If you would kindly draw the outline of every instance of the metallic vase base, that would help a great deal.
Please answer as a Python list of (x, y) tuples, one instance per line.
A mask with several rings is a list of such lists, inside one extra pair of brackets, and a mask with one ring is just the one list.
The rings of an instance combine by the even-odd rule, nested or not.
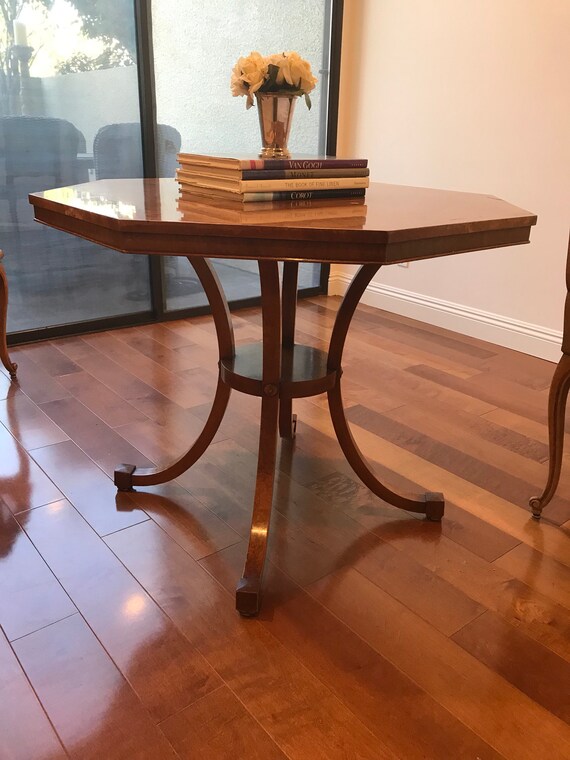
[(298, 96), (289, 94), (278, 93), (264, 93), (256, 92), (256, 96), (262, 143), (261, 158), (290, 158), (290, 153), (287, 146), (293, 114)]

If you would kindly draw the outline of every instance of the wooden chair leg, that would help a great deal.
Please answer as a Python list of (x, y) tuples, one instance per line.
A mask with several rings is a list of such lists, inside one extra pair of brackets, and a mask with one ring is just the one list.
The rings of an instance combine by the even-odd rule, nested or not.
[(531, 498), (529, 504), (534, 518), (539, 519), (543, 509), (550, 501), (554, 495), (559, 481), (561, 471), (565, 428), (565, 414), (567, 398), (570, 387), (570, 355), (564, 353), (557, 366), (550, 386), (548, 410), (549, 440), (549, 471), (546, 486), (541, 496)]
[(16, 379), (17, 364), (11, 362), (8, 352), (6, 339), (7, 321), (8, 293), (8, 286), (7, 279), (4, 267), (1, 262), (4, 254), (0, 250), (0, 360), (9, 373), (12, 379)]

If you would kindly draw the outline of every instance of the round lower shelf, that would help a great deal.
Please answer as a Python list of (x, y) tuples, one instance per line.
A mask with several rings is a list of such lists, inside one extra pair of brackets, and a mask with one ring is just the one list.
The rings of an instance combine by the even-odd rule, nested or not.
[[(337, 377), (337, 371), (327, 371), (327, 353), (309, 346), (296, 344), (291, 348), (283, 348), (281, 359), (281, 379), (278, 390), (279, 397), (296, 398), (316, 395), (323, 393), (334, 387)], [(252, 395), (264, 396), (262, 377), (263, 359), (263, 348), (261, 343), (238, 346), (234, 357), (222, 359), (220, 363), (220, 372), (222, 380), (236, 390)]]

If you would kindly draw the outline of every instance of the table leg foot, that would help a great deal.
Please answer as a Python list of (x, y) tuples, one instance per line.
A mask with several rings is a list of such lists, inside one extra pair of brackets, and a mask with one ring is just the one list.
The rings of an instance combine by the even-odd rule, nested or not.
[(287, 439), (294, 439), (296, 435), (297, 419), (297, 415), (292, 413), (292, 406), (291, 399), (281, 399), (279, 413), (279, 431), (280, 437)]
[(242, 577), (239, 582), (236, 591), (236, 610), (244, 617), (251, 617), (257, 615), (259, 611), (261, 603), (261, 583), (259, 578), (250, 578)]
[(425, 502), (425, 513), (428, 520), (440, 523), (444, 514), (445, 503), (443, 494), (439, 492), (426, 492), (424, 496)]
[(136, 465), (126, 464), (121, 464), (114, 470), (114, 483), (119, 491), (133, 491), (133, 475), (136, 469)]
[(529, 506), (532, 512), (532, 517), (537, 520), (540, 520), (542, 512), (543, 507), (541, 499), (538, 497), (532, 497), (529, 501)]

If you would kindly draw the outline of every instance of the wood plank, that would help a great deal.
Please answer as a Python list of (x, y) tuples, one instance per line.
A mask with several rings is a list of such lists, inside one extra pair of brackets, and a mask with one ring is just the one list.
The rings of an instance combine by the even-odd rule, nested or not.
[(236, 760), (236, 758), (247, 758), (251, 760), (286, 760), (287, 756), (282, 752), (254, 718), (227, 687), (223, 686), (162, 723), (161, 728), (181, 758), (188, 760), (203, 758), (210, 760)]
[(476, 620), (470, 623), (452, 637), (455, 642), (536, 702), (565, 722), (570, 724), (570, 663), (562, 659), (540, 644), (530, 639), (495, 613), (487, 612)]
[[(139, 459), (143, 457), (158, 464), (165, 463), (178, 459), (182, 453), (187, 451), (199, 435), (204, 427), (203, 423), (187, 410), (179, 409), (179, 413), (174, 416), (167, 413), (169, 418), (162, 423), (147, 419), (115, 427), (115, 432), (131, 445), (135, 449), (140, 452)], [(214, 440), (221, 436), (217, 435)]]
[[(362, 484), (355, 482), (356, 474), (349, 477), (338, 472), (316, 480), (308, 485), (309, 489), (327, 503), (339, 507), (355, 520), (373, 532), (380, 525), (383, 529), (398, 516), (391, 507), (374, 495)], [(519, 544), (519, 540), (460, 508), (446, 499), (445, 518), (436, 529), (445, 536), (486, 560), (492, 561)], [(389, 483), (402, 492), (419, 493), (422, 489), (419, 485), (376, 463), (375, 469), (377, 476)], [(434, 529), (426, 525), (425, 530), (429, 531)]]
[(64, 387), (68, 389), (71, 395), (111, 428), (115, 428), (122, 425), (148, 419), (145, 415), (127, 402), (120, 396), (83, 369), (71, 374), (61, 377), (60, 381)]
[(69, 392), (60, 382), (32, 360), (28, 353), (28, 347), (16, 347), (11, 348), (11, 359), (18, 364), (18, 385), (25, 394), (37, 404), (44, 403), (70, 396)]
[[(422, 411), (413, 416), (413, 410), (398, 410), (380, 414), (365, 406), (354, 406), (347, 411), (347, 419), (383, 439), (408, 450), (433, 464), (443, 467), (461, 478), (500, 497), (520, 504), (526, 511), (529, 498), (539, 486), (533, 484), (531, 477), (527, 480), (510, 473), (504, 465), (508, 463), (509, 471), (518, 469), (512, 460), (516, 458), (524, 469), (525, 476), (529, 471), (535, 475), (534, 480), (541, 483), (544, 478), (542, 468), (538, 464), (524, 460), (487, 443), (476, 447), (480, 455), (484, 447), (489, 448), (489, 458), (494, 454), (493, 460), (498, 464), (492, 464), (468, 453), (469, 445), (469, 433), (464, 434), (465, 443), (461, 445), (461, 433), (448, 431), (445, 420), (441, 422), (442, 433), (432, 430), (431, 421), (422, 423)], [(570, 500), (558, 494), (549, 505), (549, 518), (557, 524), (561, 524), (570, 518)], [(423, 432), (426, 428), (430, 430), (429, 434)], [(408, 424), (399, 421), (402, 417)], [(443, 431), (447, 431), (447, 435), (443, 437)]]
[[(256, 620), (243, 620), (235, 612), (233, 595), (228, 593), (163, 532), (151, 523), (135, 527), (128, 538), (123, 530), (110, 536), (106, 540), (123, 562), (210, 663), (248, 711), (254, 714), (262, 727), (285, 754), (293, 760), (304, 760), (309, 757), (319, 760), (334, 760), (351, 756), (373, 760), (395, 757), (383, 741), (374, 736), (344, 705)], [(172, 585), (177, 588), (176, 595), (169, 592)]]
[(308, 590), (341, 620), (350, 621), (350, 627), (377, 651), (401, 670), (436, 700), (504, 757), (514, 760), (534, 760), (538, 757), (564, 758), (570, 751), (570, 731), (566, 725), (447, 638), (354, 570), (339, 572), (316, 583)]
[(167, 398), (185, 408), (189, 408), (197, 403), (193, 389), (173, 372), (154, 361), (144, 356), (109, 333), (101, 333), (85, 336), (84, 340), (103, 354), (107, 358), (133, 374), (145, 383), (158, 390)]
[(168, 347), (136, 328), (127, 328), (113, 331), (113, 336), (130, 348), (136, 350), (140, 355), (157, 363), (171, 372), (180, 373), (184, 370), (195, 368), (200, 361), (198, 351), (182, 352)]
[(416, 377), (428, 380), (445, 388), (468, 395), (477, 400), (496, 407), (500, 407), (540, 423), (546, 422), (547, 416), (547, 408), (544, 397), (532, 390), (525, 388), (512, 381), (494, 377), (491, 383), (487, 374), (474, 376), (468, 380), (462, 380), (446, 373), (426, 366), (419, 365), (405, 370)]
[(0, 496), (8, 508), (13, 512), (29, 509), (55, 501), (62, 498), (62, 493), (18, 442), (12, 436), (4, 426), (0, 424), (0, 450), (3, 454), (0, 458)]
[(174, 751), (155, 725), (92, 632), (78, 614), (27, 636), (14, 643), (15, 651), (34, 689), (71, 757), (83, 760), (121, 760), (132, 757), (148, 760), (176, 757)]
[(132, 500), (196, 560), (240, 541), (241, 536), (194, 497), (184, 488), (174, 482), (156, 486), (139, 488), (131, 496)]
[(32, 511), (27, 517), (26, 531), (74, 602), (88, 624), (149, 712), (157, 722), (177, 712), (220, 685), (219, 680), (207, 664), (89, 526), (69, 503), (65, 501)]
[(21, 391), (15, 389), (15, 392), (8, 395), (6, 399), (0, 401), (0, 422), (5, 426), (27, 451), (67, 440), (68, 436)]
[(90, 345), (81, 338), (81, 345), (64, 343), (61, 349), (72, 356), (78, 356), (77, 362), (80, 367), (128, 402), (135, 408), (154, 421), (161, 423), (180, 412), (183, 408), (166, 398), (166, 396), (142, 381), (126, 369), (113, 361)]
[(44, 341), (28, 345), (26, 352), (26, 356), (32, 360), (41, 370), (54, 378), (79, 371), (77, 364), (71, 360), (57, 348), (57, 344), (50, 341)]
[(380, 322), (381, 326), (374, 328), (377, 332), (393, 336), (395, 340), (406, 342), (413, 346), (421, 346), (433, 354), (438, 354), (445, 357), (452, 356), (460, 356), (465, 363), (470, 359), (478, 366), (491, 359), (499, 350), (496, 346), (480, 341), (467, 342), (462, 335), (446, 330), (434, 331), (431, 327), (417, 320), (397, 320), (389, 319), (389, 312), (381, 311), (378, 315), (376, 322)]
[(140, 328), (136, 328), (142, 335), (146, 335), (157, 341), (163, 345), (171, 349), (177, 349), (183, 347), (191, 347), (195, 345), (189, 338), (177, 334), (168, 328), (168, 323), (154, 323)]
[[(380, 464), (396, 472), (413, 474), (414, 480), (420, 483), (425, 490), (444, 492), (446, 498), (468, 512), (480, 517), (490, 524), (532, 546), (539, 541), (543, 552), (565, 564), (570, 564), (570, 536), (544, 520), (539, 525), (530, 518), (530, 512), (526, 512), (510, 502), (468, 482), (440, 467), (436, 466), (396, 445), (384, 440), (379, 450), (378, 437), (363, 429), (353, 425), (353, 433), (361, 451), (367, 452), (373, 466), (378, 459)], [(324, 420), (322, 410), (309, 402), (302, 405), (304, 415), (311, 425), (324, 432), (330, 431), (330, 422)]]
[[(40, 555), (9, 510), (0, 499), (0, 625), (10, 641), (16, 639), (77, 612), (76, 608)], [(24, 525), (27, 518), (21, 517)]]
[(101, 535), (109, 533), (149, 519), (143, 511), (138, 509), (128, 493), (119, 493), (108, 476), (72, 441), (69, 441), (38, 449), (33, 452), (34, 459), (53, 480), (60, 489), (58, 499), (62, 498), (63, 493), (91, 526)]
[[(388, 416), (408, 424), (416, 424), (415, 429), (432, 435), (441, 441), (445, 441), (455, 447), (484, 459), (486, 454), (488, 459), (498, 461), (511, 475), (523, 471), (526, 478), (538, 478), (542, 481), (545, 471), (538, 465), (545, 463), (549, 457), (548, 446), (526, 435), (521, 434), (509, 428), (493, 423), (487, 414), (482, 416), (466, 414), (458, 411), (451, 417), (445, 417), (430, 406), (418, 402), (392, 411)], [(462, 436), (460, 447), (458, 436)]]
[(4, 635), (0, 632), (0, 756), (5, 760), (63, 760), (67, 755), (18, 662), (14, 653)]
[[(261, 622), (279, 640), (357, 716), (396, 753), (410, 760), (445, 756), (450, 745), (454, 747), (454, 758), (496, 758), (501, 757), (439, 705), (413, 682), (365, 643), (353, 632), (271, 565), (268, 569)], [(236, 546), (201, 561), (203, 565), (231, 591), (241, 575), (242, 562)]]
[(570, 662), (570, 615), (568, 609), (557, 604), (531, 586), (524, 583), (494, 564), (487, 563), (456, 544), (437, 534), (437, 529), (426, 532), (424, 524), (414, 521), (408, 523), (392, 524), (386, 531), (379, 527), (375, 532), (395, 548), (408, 554), (425, 567), (431, 570), (483, 606), (502, 615), (509, 623), (520, 628), (526, 635), (548, 647)]
[(539, 548), (533, 549), (527, 545), (521, 543), (520, 545), (496, 559), (494, 564), (551, 599), (570, 609), (570, 567), (543, 555)]
[(112, 476), (117, 465), (124, 463), (133, 463), (143, 467), (153, 466), (153, 462), (149, 460), (139, 451), (132, 446), (114, 430), (106, 425), (102, 420), (75, 398), (68, 398), (42, 404), (41, 409), (72, 438), (75, 443), (108, 475)]
[(366, 397), (374, 399), (375, 393), (389, 393), (392, 398), (400, 400), (400, 404), (411, 403), (423, 399), (443, 409), (464, 411), (473, 414), (481, 414), (489, 411), (496, 406), (463, 390), (463, 384), (469, 381), (456, 378), (457, 386), (435, 382), (427, 370), (431, 370), (438, 379), (440, 375), (455, 377), (434, 368), (426, 368), (425, 374), (416, 373), (417, 365), (407, 367), (402, 371), (385, 367), (374, 359), (374, 351), (364, 360), (360, 356), (343, 369), (348, 378), (358, 379), (358, 382), (365, 384), (369, 390)]

